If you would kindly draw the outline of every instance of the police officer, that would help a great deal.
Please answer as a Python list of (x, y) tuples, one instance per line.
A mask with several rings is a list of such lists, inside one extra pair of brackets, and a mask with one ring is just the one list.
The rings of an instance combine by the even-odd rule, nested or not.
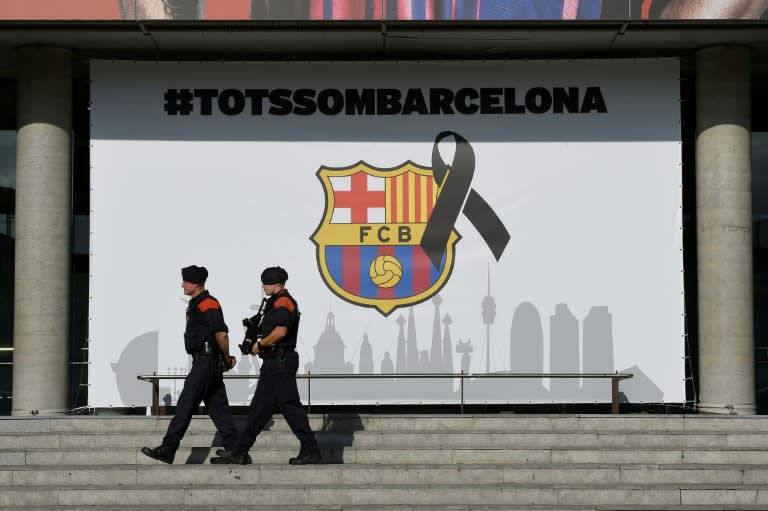
[(192, 356), (193, 364), (177, 402), (176, 413), (170, 423), (166, 434), (160, 446), (154, 448), (142, 447), (141, 452), (150, 457), (170, 464), (190, 423), (193, 414), (203, 400), (211, 418), (222, 437), (225, 448), (233, 448), (237, 439), (237, 432), (230, 409), (222, 374), (235, 365), (237, 359), (229, 354), (228, 328), (225, 323), (220, 303), (204, 288), (208, 273), (206, 267), (193, 266), (182, 268), (182, 286), (185, 295), (191, 298), (186, 311), (185, 350)]
[(259, 330), (260, 338), (253, 339), (252, 354), (260, 356), (263, 360), (257, 385), (249, 410), (245, 426), (233, 449), (218, 450), (210, 463), (247, 464), (251, 462), (248, 451), (253, 445), (258, 434), (279, 407), (289, 426), (300, 442), (299, 456), (289, 459), (291, 465), (303, 465), (321, 462), (321, 458), (314, 432), (310, 428), (308, 417), (300, 400), (296, 379), (300, 359), (295, 351), (300, 315), (297, 303), (284, 286), (289, 276), (282, 267), (269, 267), (263, 271), (261, 277), (264, 293), (268, 296)]

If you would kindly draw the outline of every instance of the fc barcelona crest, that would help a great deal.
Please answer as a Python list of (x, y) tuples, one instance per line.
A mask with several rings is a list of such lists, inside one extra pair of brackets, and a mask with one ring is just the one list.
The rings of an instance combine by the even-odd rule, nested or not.
[[(385, 169), (373, 167), (361, 161), (349, 167), (339, 168), (321, 167), (317, 173), (325, 192), (325, 210), (321, 221), (311, 238), (317, 248), (317, 262), (320, 273), (327, 286), (342, 299), (358, 305), (375, 308), (386, 316), (399, 307), (417, 304), (436, 294), (447, 282), (454, 267), (456, 242), (461, 238), (453, 226), (459, 213), (463, 212), (484, 238), (498, 261), (510, 237), (504, 226), (487, 203), (470, 186), (474, 168), (474, 154), (468, 142), (457, 133), (443, 132), (437, 136), (432, 155), (432, 169), (408, 161), (397, 167)], [(457, 140), (453, 165), (444, 164), (437, 149), (439, 141), (451, 135)]]
[(349, 302), (375, 308), (385, 315), (390, 314), (395, 308), (419, 303), (436, 294), (447, 281), (454, 264), (454, 245), (459, 239), (458, 232), (452, 231), (438, 266), (434, 266), (420, 244), (427, 223), (434, 209), (438, 191), (431, 169), (407, 162), (397, 168), (381, 169), (360, 162), (350, 167), (338, 168), (321, 167), (317, 174), (324, 188), (326, 199), (326, 206), (323, 218), (312, 238), (317, 247), (318, 266), (324, 281), (335, 294)]

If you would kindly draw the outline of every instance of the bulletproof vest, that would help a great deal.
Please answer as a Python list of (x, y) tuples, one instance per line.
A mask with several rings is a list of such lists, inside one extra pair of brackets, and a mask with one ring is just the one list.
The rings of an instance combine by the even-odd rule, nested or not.
[(293, 305), (294, 310), (291, 314), (291, 320), (289, 325), (286, 325), (288, 330), (286, 335), (282, 340), (275, 344), (275, 346), (287, 348), (291, 349), (295, 349), (297, 341), (297, 336), (301, 312), (300, 314), (297, 302), (293, 298), (288, 292), (284, 290), (277, 294), (270, 297), (265, 307), (265, 311), (261, 324), (261, 332), (262, 336), (268, 335), (276, 326), (273, 314), (275, 310), (274, 305), (275, 301), (282, 298), (288, 298)]
[(190, 301), (186, 311), (186, 327), (184, 336), (185, 342), (185, 349), (187, 353), (193, 353), (198, 352), (204, 348), (206, 342), (212, 345), (216, 344), (207, 322), (203, 314), (198, 307), (199, 303), (207, 298), (211, 298), (207, 292), (196, 297)]

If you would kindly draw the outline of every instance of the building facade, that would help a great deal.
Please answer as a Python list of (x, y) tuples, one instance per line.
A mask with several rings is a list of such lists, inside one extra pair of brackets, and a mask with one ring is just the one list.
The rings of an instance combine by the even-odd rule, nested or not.
[[(63, 413), (90, 404), (88, 382), (91, 262), (92, 166), (92, 61), (183, 62), (372, 62), (467, 61), (501, 69), (510, 61), (601, 61), (639, 59), (673, 59), (680, 65), (679, 115), (681, 120), (682, 232), (684, 279), (686, 402), (701, 413), (760, 414), (768, 410), (768, 330), (762, 311), (768, 304), (768, 185), (768, 120), (764, 90), (768, 90), (768, 39), (767, 2), (744, 0), (698, 2), (630, 0), (475, 1), (451, 0), (302, 0), (279, 2), (264, 0), (119, 0), (79, 1), (13, 0), (0, 7), (0, 303), (0, 394), (3, 412), (17, 415)], [(594, 324), (584, 320), (584, 350), (607, 351), (588, 339), (605, 329), (611, 313), (595, 303)], [(402, 347), (394, 333), (387, 357), (407, 351), (409, 365), (429, 344), (418, 346), (411, 332)], [(365, 336), (366, 367), (379, 367), (382, 362), (372, 349)], [(442, 357), (440, 335), (431, 338), (431, 361)], [(578, 321), (568, 311), (568, 334), (580, 335)], [(141, 298), (128, 280), (114, 283)], [(437, 332), (442, 315), (430, 304)], [(474, 358), (486, 338), (476, 337)], [(490, 370), (491, 348), (481, 361)], [(443, 309), (456, 322), (462, 313)], [(134, 77), (139, 83), (151, 77), (148, 73)], [(568, 368), (591, 370), (587, 363)], [(494, 323), (488, 318), (480, 335)], [(557, 305), (560, 317), (568, 310)], [(343, 353), (333, 353), (343, 363)]]

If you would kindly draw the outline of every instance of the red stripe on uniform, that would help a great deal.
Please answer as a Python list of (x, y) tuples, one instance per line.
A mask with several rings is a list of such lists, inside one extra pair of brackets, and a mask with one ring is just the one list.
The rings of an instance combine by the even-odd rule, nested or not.
[(419, 293), (429, 288), (430, 284), (430, 277), (432, 265), (426, 254), (420, 246), (414, 246), (412, 251), (413, 255), (413, 294)]
[(273, 308), (285, 308), (291, 312), (295, 311), (295, 307), (293, 301), (286, 297), (279, 297), (273, 304)]
[(201, 312), (205, 312), (211, 309), (220, 309), (220, 303), (214, 299), (210, 298), (206, 298), (197, 305), (197, 307)]
[[(378, 287), (377, 290), (377, 298), (382, 299), (392, 299), (396, 297), (395, 292), (395, 287), (386, 288)], [(378, 246), (377, 256), (386, 255), (395, 255), (395, 246)]]
[(360, 246), (342, 246), (342, 289), (359, 296), (360, 292)]

